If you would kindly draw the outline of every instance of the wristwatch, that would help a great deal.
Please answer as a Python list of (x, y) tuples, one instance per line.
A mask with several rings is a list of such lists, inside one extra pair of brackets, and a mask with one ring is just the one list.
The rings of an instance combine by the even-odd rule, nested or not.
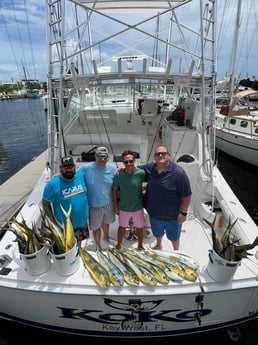
[(187, 212), (181, 212), (183, 211), (179, 212), (184, 216), (186, 217), (187, 216)]

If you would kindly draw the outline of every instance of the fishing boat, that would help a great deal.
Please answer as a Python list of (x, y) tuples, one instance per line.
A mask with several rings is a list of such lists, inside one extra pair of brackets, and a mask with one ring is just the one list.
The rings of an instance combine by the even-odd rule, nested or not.
[[(257, 318), (258, 302), (258, 266), (256, 248), (258, 228), (227, 183), (215, 163), (215, 124), (216, 43), (214, 26), (216, 22), (216, 1), (211, 1), (205, 6), (199, 1), (199, 22), (193, 30), (184, 20), (192, 1), (132, 1), (46, 0), (49, 56), (48, 87), (49, 102), (48, 107), (49, 135), (48, 156), (45, 169), (33, 190), (15, 217), (17, 221), (37, 229), (42, 228), (42, 192), (46, 184), (59, 170), (61, 157), (71, 154), (78, 167), (92, 160), (95, 148), (105, 145), (110, 153), (108, 160), (118, 167), (122, 166), (121, 153), (127, 149), (135, 151), (138, 165), (152, 161), (156, 145), (162, 144), (168, 147), (173, 161), (183, 167), (189, 177), (193, 193), (186, 220), (183, 224), (179, 251), (173, 251), (170, 241), (164, 238), (163, 249), (155, 252), (151, 249), (155, 243), (146, 213), (144, 251), (137, 251), (133, 224), (128, 228), (123, 242), (124, 250), (119, 254), (110, 243), (102, 243), (102, 254), (107, 256), (111, 252), (136, 270), (146, 273), (147, 267), (157, 265), (170, 279), (164, 283), (151, 279), (152, 284), (142, 280), (135, 286), (125, 282), (118, 287), (112, 284), (100, 285), (84, 264), (88, 260), (95, 260), (95, 273), (100, 272), (102, 266), (92, 237), (84, 241), (80, 255), (75, 251), (72, 263), (63, 258), (63, 270), (57, 270), (57, 260), (44, 247), (37, 262), (38, 253), (27, 258), (21, 255), (15, 234), (5, 226), (0, 238), (0, 317), (42, 329), (75, 335), (111, 338), (142, 338), (177, 337), (232, 328)], [(115, 244), (118, 225), (117, 221), (110, 226), (110, 235)], [(231, 248), (231, 258), (224, 258), (222, 251)], [(75, 261), (77, 268), (70, 270)], [(181, 53), (185, 60), (177, 59)], [(185, 38), (194, 35), (191, 40)], [(140, 263), (145, 265), (145, 272)]]
[(230, 105), (218, 106), (216, 113), (216, 145), (217, 149), (231, 156), (255, 167), (258, 167), (258, 108), (256, 104), (253, 100), (253, 96), (257, 96), (258, 90), (248, 89), (243, 91), (238, 92), (233, 95), (233, 99)]

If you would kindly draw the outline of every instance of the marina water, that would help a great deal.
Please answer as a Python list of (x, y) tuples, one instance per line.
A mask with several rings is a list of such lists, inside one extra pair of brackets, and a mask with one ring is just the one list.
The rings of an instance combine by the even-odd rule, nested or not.
[(9, 101), (0, 101), (0, 184), (4, 183), (9, 178), (31, 161), (36, 156), (43, 152), (47, 147), (47, 115), (44, 110), (43, 104), (40, 99), (26, 99), (28, 98)]
[[(47, 147), (47, 115), (40, 99), (20, 99), (9, 101), (0, 101), (0, 185), (31, 161), (35, 157), (43, 152)], [(224, 177), (258, 226), (258, 186), (257, 181), (258, 169), (251, 167), (218, 152), (218, 163), (221, 171)], [(19, 345), (30, 345), (42, 342), (58, 343), (66, 341), (76, 342), (77, 345), (84, 344), (103, 344), (103, 339), (84, 337), (73, 337), (69, 335), (62, 335), (29, 328), (12, 322), (0, 320), (0, 333), (3, 339), (0, 338), (0, 345), (4, 344), (11, 345), (17, 343), (17, 334), (19, 337)], [(258, 319), (257, 322), (253, 322), (240, 328), (242, 336), (241, 344), (247, 345), (256, 343), (258, 335)], [(224, 331), (214, 333), (214, 337), (207, 335), (201, 335), (196, 336), (196, 341), (203, 343), (226, 345), (233, 344), (227, 333)], [(167, 338), (157, 339), (140, 339), (141, 344), (149, 344), (151, 340), (158, 344), (162, 341), (166, 343), (173, 342), (177, 344), (193, 344), (193, 337), (186, 337), (182, 339)], [(121, 344), (122, 339), (114, 339), (112, 344)], [(127, 343), (133, 343), (135, 339), (128, 340)]]

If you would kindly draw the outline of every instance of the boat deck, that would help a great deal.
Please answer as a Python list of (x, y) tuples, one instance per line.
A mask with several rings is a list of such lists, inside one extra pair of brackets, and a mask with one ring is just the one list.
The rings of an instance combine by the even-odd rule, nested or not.
[[(183, 225), (179, 252), (189, 256), (198, 264), (198, 280), (194, 282), (185, 279), (182, 281), (171, 281), (165, 285), (159, 284), (154, 288), (141, 283), (137, 288), (129, 286), (125, 283), (122, 290), (124, 294), (134, 295), (140, 289), (142, 293), (161, 294), (166, 293), (168, 286), (170, 292), (180, 293), (187, 291), (211, 291), (218, 289), (232, 288), (232, 284), (242, 286), (246, 285), (248, 281), (257, 279), (257, 261), (254, 255), (248, 259), (242, 261), (234, 276), (234, 281), (231, 281), (226, 284), (219, 284), (208, 274), (207, 267), (209, 260), (209, 251), (212, 247), (211, 230), (204, 226), (191, 209)], [(10, 284), (15, 288), (19, 283), (19, 287), (25, 289), (31, 289), (31, 284), (35, 290), (41, 289), (56, 292), (64, 291), (63, 292), (83, 294), (103, 294), (103, 289), (98, 287), (83, 264), (79, 256), (79, 267), (77, 271), (71, 275), (67, 276), (62, 276), (57, 273), (52, 260), (50, 267), (46, 272), (40, 275), (33, 275), (26, 271), (26, 267), (19, 253), (15, 238), (13, 234), (9, 232), (1, 239), (1, 255), (8, 257), (12, 260), (7, 266), (10, 271), (7, 275), (1, 274), (0, 279), (3, 285)], [(17, 208), (38, 179), (42, 170), (45, 154), (43, 153), (17, 174), (0, 187), (0, 209), (5, 212), (5, 217), (2, 222), (6, 221), (11, 214), (11, 206), (16, 205)], [(148, 219), (148, 215), (146, 213), (145, 226), (145, 233), (144, 244), (147, 249), (155, 246), (155, 237), (152, 235)], [(117, 219), (110, 227), (110, 243), (102, 241), (102, 249), (105, 253), (108, 246), (114, 246), (116, 243), (118, 224)], [(91, 232), (90, 238), (82, 242), (82, 247), (94, 257), (97, 258), (96, 252), (96, 248)], [(37, 196), (32, 194), (23, 209), (24, 216), (28, 212), (32, 212), (33, 205), (37, 205)], [(173, 254), (172, 244), (164, 235), (162, 252)], [(126, 248), (137, 248), (137, 240), (134, 238), (128, 240), (124, 237), (123, 246)], [(105, 292), (106, 295), (117, 293), (119, 288), (111, 286)], [(41, 178), (39, 183), (41, 187), (47, 182), (48, 174)], [(14, 190), (17, 192), (5, 199), (5, 194), (9, 190)], [(183, 289), (175, 289), (180, 286)], [(251, 253), (255, 254), (254, 249)], [(22, 279), (16, 279), (22, 276)], [(128, 229), (127, 234), (131, 231)]]
[[(256, 279), (257, 264), (252, 259), (243, 261), (237, 270), (234, 276), (234, 280), (223, 284), (218, 284), (209, 274), (207, 270), (209, 249), (211, 248), (210, 238), (210, 234), (205, 234), (201, 226), (193, 232), (191, 222), (194, 221), (190, 219), (184, 223), (181, 239), (181, 244), (180, 253), (188, 255), (191, 253), (191, 258), (198, 257), (198, 279), (194, 282), (185, 279), (182, 281), (170, 281), (165, 285), (158, 283), (157, 286), (153, 287), (140, 283), (138, 287), (129, 286), (125, 282), (122, 288), (111, 286), (107, 289), (98, 287), (83, 264), (79, 255), (79, 266), (77, 271), (70, 275), (66, 276), (62, 276), (57, 272), (53, 261), (45, 273), (38, 275), (33, 275), (28, 272), (26, 266), (19, 253), (16, 243), (12, 241), (10, 235), (8, 240), (2, 239), (1, 244), (1, 254), (11, 258), (12, 260), (8, 267), (11, 271), (6, 275), (0, 275), (1, 285), (17, 287), (17, 283), (20, 289), (31, 289), (33, 284), (33, 290), (39, 290), (48, 291), (54, 293), (59, 292), (68, 293), (89, 294), (96, 295), (101, 294), (112, 295), (116, 293), (131, 295), (142, 293), (159, 295), (167, 293), (169, 288), (169, 293), (176, 293), (176, 294), (196, 291), (205, 292), (223, 289), (231, 289), (233, 284), (236, 286), (243, 287), (250, 280)], [(95, 251), (95, 245), (91, 235), (88, 240), (83, 241), (82, 245), (84, 249), (97, 259), (97, 255)], [(108, 246), (113, 246), (116, 239), (116, 229), (113, 225), (111, 229), (111, 243), (102, 242), (103, 248), (105, 254)], [(164, 239), (162, 251), (173, 255), (171, 243)], [(137, 241), (124, 239), (123, 245), (127, 248), (137, 248)], [(156, 239), (152, 236), (144, 238), (144, 243), (147, 248), (153, 246)], [(202, 249), (198, 244), (202, 242)], [(160, 251), (154, 251), (158, 254)], [(249, 277), (246, 276), (249, 271)], [(206, 236), (206, 241), (203, 240)], [(179, 285), (182, 288), (178, 289)], [(15, 250), (12, 249), (16, 246)]]

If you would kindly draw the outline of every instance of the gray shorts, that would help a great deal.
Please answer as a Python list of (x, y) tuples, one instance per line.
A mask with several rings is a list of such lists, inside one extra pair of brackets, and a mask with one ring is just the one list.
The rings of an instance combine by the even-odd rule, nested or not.
[(115, 217), (114, 206), (112, 202), (111, 204), (101, 207), (98, 208), (94, 207), (90, 207), (89, 212), (89, 220), (90, 230), (95, 230), (102, 227), (100, 226), (103, 224), (110, 224), (114, 222), (115, 221)]

